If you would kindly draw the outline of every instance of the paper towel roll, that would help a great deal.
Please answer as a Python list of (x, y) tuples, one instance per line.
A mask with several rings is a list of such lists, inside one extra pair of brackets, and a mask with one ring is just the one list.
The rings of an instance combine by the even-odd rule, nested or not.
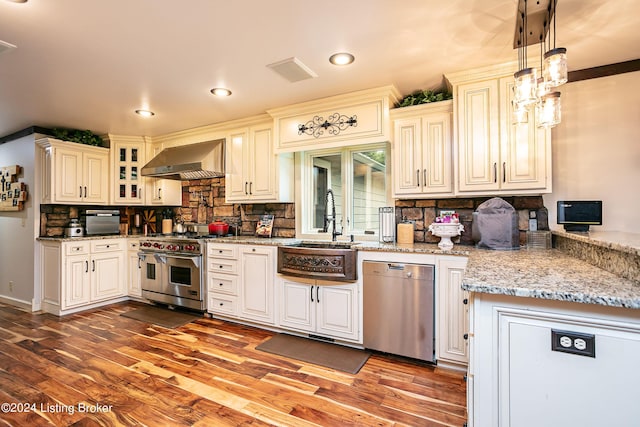
[(397, 226), (397, 244), (414, 244), (414, 223), (399, 223)]

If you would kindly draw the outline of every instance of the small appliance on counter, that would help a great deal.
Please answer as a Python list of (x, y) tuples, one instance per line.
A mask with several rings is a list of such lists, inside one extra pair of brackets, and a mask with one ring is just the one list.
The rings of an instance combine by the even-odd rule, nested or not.
[(379, 207), (379, 241), (385, 243), (393, 243), (395, 240), (395, 207)]
[(472, 237), (475, 242), (477, 242), (477, 247), (498, 250), (512, 250), (519, 249), (519, 240), (518, 215), (515, 209), (506, 201), (498, 197), (495, 197), (486, 201), (479, 205), (473, 214)]
[(64, 230), (65, 237), (84, 237), (84, 230), (78, 218), (72, 218), (67, 226)]
[(92, 210), (86, 210), (84, 216), (84, 220), (86, 232), (87, 235), (99, 235), (120, 234), (120, 214), (119, 210)]

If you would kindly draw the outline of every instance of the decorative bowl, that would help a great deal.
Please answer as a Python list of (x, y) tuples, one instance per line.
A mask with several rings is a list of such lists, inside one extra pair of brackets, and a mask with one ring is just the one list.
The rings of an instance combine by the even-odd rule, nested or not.
[(464, 232), (464, 226), (459, 223), (432, 223), (428, 229), (432, 234), (442, 238), (438, 244), (439, 248), (443, 250), (451, 250), (454, 245), (450, 238), (460, 235), (463, 230)]

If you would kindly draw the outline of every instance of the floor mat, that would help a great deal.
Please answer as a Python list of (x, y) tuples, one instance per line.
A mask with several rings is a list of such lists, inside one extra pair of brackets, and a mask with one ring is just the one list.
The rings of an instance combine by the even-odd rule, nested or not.
[(149, 323), (155, 324), (167, 328), (175, 328), (186, 324), (203, 316), (202, 315), (181, 312), (153, 306), (149, 306), (147, 307), (143, 307), (127, 312), (121, 314), (121, 316), (130, 318)]
[(366, 362), (370, 356), (370, 352), (338, 345), (285, 334), (277, 334), (268, 340), (257, 346), (256, 349), (267, 352), (346, 372), (356, 374)]

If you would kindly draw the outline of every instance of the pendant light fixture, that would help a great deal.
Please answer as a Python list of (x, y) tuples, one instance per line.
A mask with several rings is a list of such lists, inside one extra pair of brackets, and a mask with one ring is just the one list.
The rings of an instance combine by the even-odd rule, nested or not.
[(566, 54), (568, 49), (561, 47), (556, 48), (556, 27), (557, 5), (557, 0), (551, 0), (553, 4), (553, 49), (551, 49), (544, 54), (544, 63), (543, 76), (548, 85), (552, 87), (557, 87), (567, 82), (568, 81), (567, 60)]
[(519, 29), (520, 34), (519, 43), (521, 47), (518, 49), (520, 69), (514, 75), (515, 82), (514, 89), (514, 102), (517, 109), (525, 108), (535, 103), (537, 100), (536, 92), (537, 88), (537, 76), (536, 69), (527, 67), (527, 20), (527, 0), (524, 0), (524, 11), (522, 15), (522, 25)]

